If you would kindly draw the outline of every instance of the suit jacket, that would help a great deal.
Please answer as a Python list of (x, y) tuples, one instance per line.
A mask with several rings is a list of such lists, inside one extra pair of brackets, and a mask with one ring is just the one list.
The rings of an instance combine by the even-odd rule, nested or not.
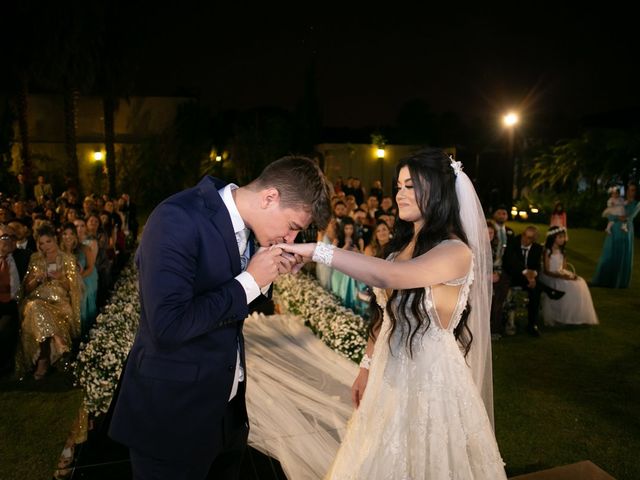
[(521, 247), (521, 235), (517, 235), (508, 245), (503, 256), (503, 270), (510, 276), (512, 285), (516, 286), (527, 287), (528, 283), (527, 279), (521, 272), (526, 269), (535, 270), (540, 274), (543, 248), (542, 245), (534, 242), (531, 246), (527, 257), (527, 261), (525, 266), (525, 259)]
[(154, 458), (189, 460), (193, 458), (214, 460), (222, 444), (222, 418), (227, 406), (234, 378), (238, 346), (241, 350), (241, 361), (244, 366), (243, 322), (249, 312), (244, 289), (235, 278), (241, 271), (240, 258), (230, 216), (218, 192), (225, 184), (211, 177), (205, 177), (197, 186), (179, 193), (162, 202), (152, 213), (147, 221), (136, 257), (141, 307), (140, 325), (125, 368), (109, 431), (113, 439)]
[(19, 249), (16, 248), (13, 252), (12, 255), (14, 259), (21, 283), (23, 281), (25, 276), (28, 269), (30, 258), (33, 252), (32, 251)]

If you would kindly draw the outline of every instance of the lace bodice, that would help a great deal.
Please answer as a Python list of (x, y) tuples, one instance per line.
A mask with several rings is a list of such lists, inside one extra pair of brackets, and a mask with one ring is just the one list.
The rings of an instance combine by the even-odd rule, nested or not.
[[(453, 332), (457, 326), (464, 310), (466, 306), (470, 287), (473, 281), (473, 256), (466, 276), (442, 283), (448, 286), (461, 286), (458, 295), (458, 299), (449, 322), (446, 331)], [(436, 306), (434, 300), (432, 286), (425, 287), (424, 306), (427, 313), (431, 321), (430, 328), (437, 328), (443, 330)], [(388, 299), (386, 290), (374, 287), (374, 291), (378, 305), (385, 311)], [(409, 308), (413, 294), (412, 293), (407, 302), (407, 315), (410, 319), (413, 315)], [(443, 242), (457, 242), (464, 243), (459, 240), (450, 239)], [(392, 254), (386, 259), (393, 261), (396, 254)], [(397, 297), (396, 302), (400, 303)]]

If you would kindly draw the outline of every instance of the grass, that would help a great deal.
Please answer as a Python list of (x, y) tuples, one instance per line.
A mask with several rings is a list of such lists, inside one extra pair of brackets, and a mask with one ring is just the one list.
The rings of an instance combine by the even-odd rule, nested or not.
[[(593, 327), (566, 327), (546, 328), (539, 340), (520, 333), (513, 337), (505, 337), (493, 343), (496, 431), (500, 449), (511, 476), (589, 459), (619, 480), (640, 479), (640, 463), (637, 459), (640, 446), (640, 285), (640, 242), (636, 242), (636, 256), (631, 287), (625, 290), (594, 288), (592, 294), (601, 325)], [(81, 392), (73, 388), (66, 374), (56, 373), (40, 383), (32, 380), (0, 382), (0, 480), (27, 479), (32, 480), (49, 480), (81, 401)], [(604, 237), (601, 231), (571, 229), (567, 255), (579, 274), (588, 280), (594, 271)], [(523, 224), (513, 224), (515, 231), (522, 231)], [(541, 227), (543, 236), (547, 228)]]
[(22, 381), (6, 380), (0, 382), (0, 480), (50, 480), (74, 420), (78, 413), (82, 400), (82, 392), (72, 386), (70, 378), (67, 374), (56, 371), (38, 383), (29, 376)]
[[(545, 328), (540, 339), (521, 334), (493, 342), (496, 434), (510, 476), (590, 459), (617, 479), (640, 479), (640, 464), (637, 460), (640, 447), (640, 325), (640, 263), (636, 254), (632, 282), (627, 290), (592, 288), (591, 292), (600, 321), (600, 326), (588, 327), (584, 326)], [(568, 258), (582, 277), (589, 280), (594, 272), (604, 237), (602, 232), (583, 229), (570, 230), (570, 241), (567, 247)], [(515, 224), (513, 229), (522, 230), (523, 225)], [(640, 242), (636, 241), (636, 252), (640, 252)]]

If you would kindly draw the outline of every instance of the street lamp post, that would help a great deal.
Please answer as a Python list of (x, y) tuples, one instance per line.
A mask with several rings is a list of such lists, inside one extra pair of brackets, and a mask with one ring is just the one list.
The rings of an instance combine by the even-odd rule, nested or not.
[(385, 151), (384, 147), (381, 147), (377, 148), (377, 157), (379, 161), (380, 169), (380, 179), (382, 186), (383, 190), (384, 188), (384, 163)]
[(512, 184), (512, 200), (517, 199), (519, 192), (519, 187), (517, 179), (519, 175), (519, 165), (516, 165), (516, 159), (514, 154), (515, 134), (515, 130), (516, 126), (519, 122), (519, 118), (517, 114), (513, 112), (510, 112), (503, 116), (503, 125), (508, 131), (508, 155), (511, 172), (510, 176)]

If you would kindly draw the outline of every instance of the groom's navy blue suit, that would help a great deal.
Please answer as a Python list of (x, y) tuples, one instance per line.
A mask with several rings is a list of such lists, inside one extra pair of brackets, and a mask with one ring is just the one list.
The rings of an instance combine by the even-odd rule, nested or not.
[[(163, 202), (153, 211), (146, 224), (136, 258), (139, 275), (141, 310), (140, 324), (125, 370), (110, 429), (110, 437), (151, 458), (183, 462), (211, 462), (221, 450), (228, 433), (222, 425), (234, 379), (238, 349), (241, 353), (241, 363), (244, 368), (244, 353), (242, 326), (250, 308), (247, 304), (245, 290), (234, 277), (241, 273), (240, 257), (230, 215), (218, 192), (225, 184), (208, 176), (195, 187), (176, 194)], [(236, 400), (244, 419), (242, 427), (248, 432), (243, 388), (239, 388)]]

